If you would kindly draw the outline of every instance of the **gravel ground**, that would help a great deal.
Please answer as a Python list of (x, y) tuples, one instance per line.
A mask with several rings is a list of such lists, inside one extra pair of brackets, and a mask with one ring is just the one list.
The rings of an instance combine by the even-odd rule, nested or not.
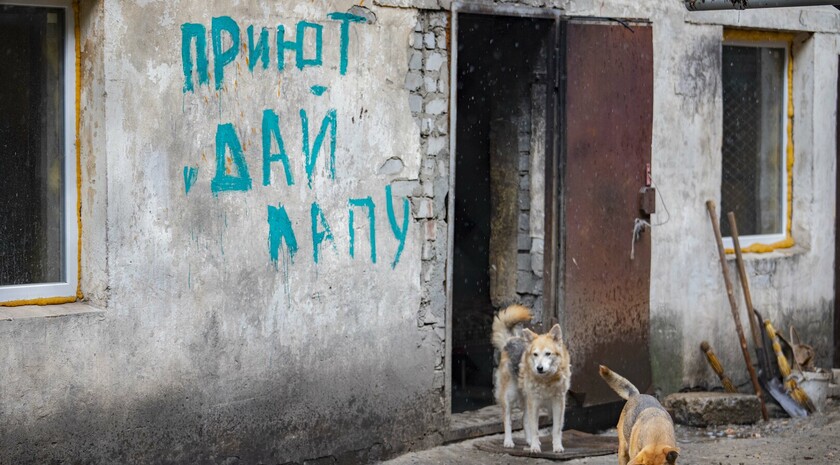
[[(704, 465), (797, 465), (840, 464), (840, 400), (829, 399), (823, 413), (800, 419), (773, 419), (753, 425), (732, 425), (704, 428), (677, 426), (678, 443), (681, 450), (679, 464)], [(528, 464), (545, 465), (556, 462), (546, 460), (499, 455), (480, 451), (474, 447), (474, 442), (487, 439), (480, 438), (439, 447), (425, 451), (409, 453), (384, 463), (388, 465), (441, 464), (477, 465), (482, 464)], [(617, 455), (609, 455), (561, 462), (567, 465), (617, 465)], [(607, 435), (615, 435), (615, 430), (603, 433)]]

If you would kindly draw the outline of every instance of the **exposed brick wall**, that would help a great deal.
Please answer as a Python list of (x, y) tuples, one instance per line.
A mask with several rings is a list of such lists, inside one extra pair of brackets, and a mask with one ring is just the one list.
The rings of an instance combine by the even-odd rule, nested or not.
[(405, 86), (409, 93), (409, 104), (412, 114), (420, 129), (423, 158), (419, 178), (415, 180), (399, 181), (394, 184), (394, 195), (404, 195), (410, 198), (414, 217), (423, 231), (422, 264), (422, 289), (420, 309), (417, 316), (418, 327), (429, 329), (439, 341), (439, 357), (435, 369), (435, 385), (443, 388), (444, 381), (447, 231), (447, 205), (449, 185), (449, 62), (447, 35), (448, 12), (420, 12), (412, 38), (409, 51), (409, 71), (406, 76)]

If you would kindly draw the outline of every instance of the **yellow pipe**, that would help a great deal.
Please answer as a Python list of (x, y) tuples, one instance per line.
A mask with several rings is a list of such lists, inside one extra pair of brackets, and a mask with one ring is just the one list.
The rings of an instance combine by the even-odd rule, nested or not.
[(724, 41), (739, 41), (760, 42), (758, 41), (768, 42), (772, 41), (779, 42), (792, 42), (796, 34), (791, 32), (770, 31), (743, 29), (735, 29), (725, 28), (723, 32), (723, 37)]
[(41, 305), (39, 306), (62, 304), (75, 302), (78, 298), (75, 296), (68, 296), (66, 297), (56, 297), (42, 298), (19, 300), (0, 303), (0, 306), (5, 307), (12, 307), (30, 305)]
[(81, 53), (80, 12), (80, 7), (79, 0), (74, 0), (73, 3), (75, 50), (75, 73), (76, 77), (75, 86), (75, 137), (76, 159), (76, 177), (77, 203), (76, 207), (77, 221), (77, 280), (76, 299), (82, 300), (84, 297), (81, 287), (81, 281), (82, 237), (81, 198), (82, 183), (81, 172), (80, 114), (81, 110)]

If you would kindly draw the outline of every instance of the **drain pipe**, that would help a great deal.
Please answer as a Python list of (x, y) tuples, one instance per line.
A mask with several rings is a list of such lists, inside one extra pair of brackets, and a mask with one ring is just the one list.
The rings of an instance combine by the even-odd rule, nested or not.
[(731, 10), (738, 10), (783, 7), (794, 7), (817, 6), (828, 5), (840, 9), (838, 0), (737, 0), (684, 0), (684, 4), (689, 11)]

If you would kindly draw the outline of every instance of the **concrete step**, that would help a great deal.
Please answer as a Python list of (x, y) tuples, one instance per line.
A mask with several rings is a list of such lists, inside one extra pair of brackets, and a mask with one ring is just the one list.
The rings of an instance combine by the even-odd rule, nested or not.
[(840, 369), (834, 368), (832, 371), (832, 379), (829, 384), (827, 391), (827, 397), (832, 398), (840, 398)]
[(703, 427), (711, 425), (738, 424), (752, 424), (758, 422), (761, 418), (761, 410), (759, 398), (753, 395), (734, 393), (712, 392), (688, 392), (671, 394), (664, 399), (663, 405), (671, 414), (675, 422), (685, 425)]
[[(450, 426), (444, 434), (444, 442), (447, 443), (460, 441), (503, 432), (502, 414), (501, 409), (498, 405), (491, 405), (475, 411), (452, 414)], [(514, 407), (512, 411), (512, 430), (517, 431), (522, 429), (522, 411)], [(541, 413), (539, 423), (540, 428), (550, 425), (551, 421), (547, 414)]]

